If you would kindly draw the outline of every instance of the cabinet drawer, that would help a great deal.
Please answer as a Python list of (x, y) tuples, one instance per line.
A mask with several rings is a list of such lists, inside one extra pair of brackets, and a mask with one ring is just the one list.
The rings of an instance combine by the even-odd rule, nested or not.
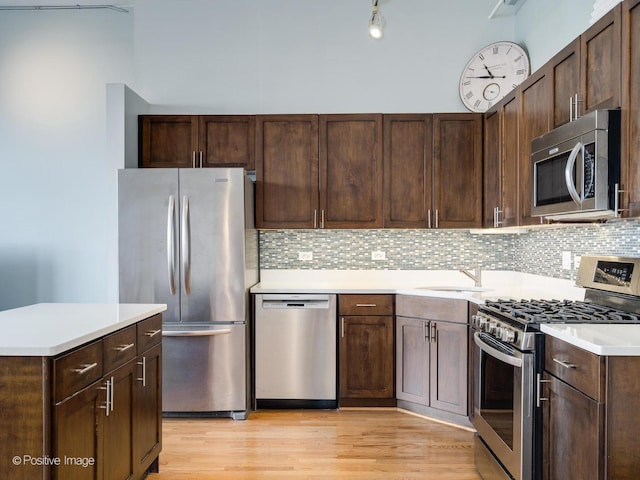
[(124, 364), (135, 357), (137, 352), (136, 345), (136, 326), (132, 325), (107, 336), (103, 339), (104, 373), (108, 372)]
[(432, 320), (445, 321), (464, 324), (468, 323), (468, 302), (465, 300), (441, 298), (403, 295), (396, 296), (396, 314), (399, 316)]
[(363, 294), (355, 295), (339, 295), (339, 315), (393, 315), (394, 311), (394, 295), (387, 295), (373, 294), (369, 295)]
[(137, 324), (137, 349), (138, 355), (151, 347), (161, 342), (162, 334), (162, 316), (159, 314), (148, 318), (142, 321)]
[(586, 351), (546, 334), (545, 339), (545, 369), (553, 375), (598, 401), (604, 401), (604, 375), (605, 371), (604, 358)]
[(57, 403), (71, 395), (101, 378), (103, 374), (103, 347), (102, 340), (99, 340), (54, 359), (54, 398)]

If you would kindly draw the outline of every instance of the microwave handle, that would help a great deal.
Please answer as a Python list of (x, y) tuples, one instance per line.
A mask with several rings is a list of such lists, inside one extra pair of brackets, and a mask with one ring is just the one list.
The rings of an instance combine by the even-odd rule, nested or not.
[(565, 171), (565, 180), (568, 191), (570, 195), (576, 204), (580, 205), (582, 201), (577, 191), (574, 182), (573, 184), (572, 174), (578, 154), (582, 151), (583, 145), (581, 142), (577, 142), (570, 154), (566, 164)]

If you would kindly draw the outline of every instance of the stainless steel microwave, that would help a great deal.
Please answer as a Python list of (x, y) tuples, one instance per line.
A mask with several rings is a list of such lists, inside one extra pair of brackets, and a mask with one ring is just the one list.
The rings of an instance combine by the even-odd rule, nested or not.
[(532, 193), (532, 215), (544, 217), (553, 220), (574, 220), (578, 221), (602, 219), (616, 216), (620, 175), (620, 110), (596, 110), (533, 140), (531, 145), (532, 173), (533, 184)]

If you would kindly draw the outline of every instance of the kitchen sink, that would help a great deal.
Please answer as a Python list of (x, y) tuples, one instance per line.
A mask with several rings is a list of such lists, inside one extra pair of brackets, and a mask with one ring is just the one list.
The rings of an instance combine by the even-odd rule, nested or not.
[(483, 287), (467, 286), (424, 286), (422, 287), (417, 287), (417, 289), (424, 290), (440, 291), (453, 292), (485, 292), (490, 291), (493, 289)]

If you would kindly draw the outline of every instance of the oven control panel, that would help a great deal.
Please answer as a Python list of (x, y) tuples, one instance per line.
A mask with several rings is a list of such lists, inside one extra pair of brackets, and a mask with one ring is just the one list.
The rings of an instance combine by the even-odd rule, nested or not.
[(471, 317), (473, 326), (478, 330), (487, 334), (494, 338), (507, 344), (512, 345), (521, 350), (530, 350), (534, 348), (534, 338), (535, 332), (525, 332), (510, 325), (498, 319), (492, 317), (483, 313), (479, 313)]

